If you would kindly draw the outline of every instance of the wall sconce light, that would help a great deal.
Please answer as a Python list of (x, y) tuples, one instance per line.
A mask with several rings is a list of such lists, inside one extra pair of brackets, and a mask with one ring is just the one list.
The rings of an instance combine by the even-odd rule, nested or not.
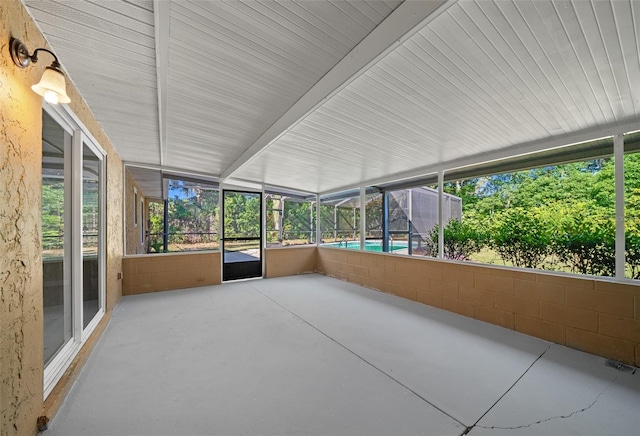
[(46, 68), (39, 83), (32, 86), (33, 91), (42, 96), (48, 102), (53, 104), (64, 103), (68, 103), (71, 101), (66, 93), (64, 72), (63, 74), (60, 64), (55, 54), (49, 50), (44, 48), (38, 48), (30, 56), (26, 46), (19, 39), (10, 38), (10, 51), (13, 62), (20, 68), (26, 68), (31, 62), (38, 63), (37, 52), (44, 51), (50, 54), (54, 57), (53, 63)]

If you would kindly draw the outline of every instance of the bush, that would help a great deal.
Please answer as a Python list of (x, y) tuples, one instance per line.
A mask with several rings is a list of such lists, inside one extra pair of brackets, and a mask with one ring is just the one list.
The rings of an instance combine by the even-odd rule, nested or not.
[[(466, 221), (460, 221), (456, 219), (451, 219), (444, 228), (444, 258), (448, 259), (463, 260), (469, 260), (472, 254), (479, 252), (486, 244), (485, 236), (472, 222)], [(429, 233), (425, 242), (427, 254), (433, 257), (437, 257), (438, 253), (438, 237), (439, 229), (436, 225)]]
[(637, 231), (633, 233), (626, 232), (625, 237), (625, 248), (626, 246), (625, 254), (626, 264), (630, 267), (631, 278), (636, 279), (640, 279), (640, 232)]
[(575, 205), (571, 208), (571, 213), (565, 216), (560, 225), (554, 240), (554, 251), (562, 261), (567, 263), (573, 272), (603, 276), (613, 276), (615, 272), (615, 224), (614, 220), (606, 217), (604, 211), (585, 204)]
[(504, 210), (496, 214), (491, 224), (491, 247), (497, 251), (504, 261), (509, 261), (516, 267), (536, 268), (540, 267), (545, 258), (551, 253), (552, 231), (546, 215), (538, 208), (527, 209), (519, 207)]
[(626, 263), (630, 273), (630, 277), (634, 279), (640, 279), (640, 187), (633, 189), (627, 196), (625, 227), (625, 255)]

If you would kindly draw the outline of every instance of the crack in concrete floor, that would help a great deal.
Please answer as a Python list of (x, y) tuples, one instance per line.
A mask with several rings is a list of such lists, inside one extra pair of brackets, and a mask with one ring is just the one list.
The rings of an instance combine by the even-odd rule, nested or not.
[(605, 394), (608, 389), (613, 385), (614, 385), (618, 378), (617, 375), (596, 397), (589, 405), (581, 409), (577, 410), (565, 415), (560, 415), (554, 416), (544, 419), (539, 420), (531, 423), (515, 426), (484, 426), (476, 424), (470, 430), (473, 428), (479, 428), (491, 430), (497, 429), (498, 430), (515, 430), (527, 428), (547, 422), (559, 419), (566, 419), (571, 417), (577, 414), (582, 413), (590, 409), (597, 403), (601, 396)]

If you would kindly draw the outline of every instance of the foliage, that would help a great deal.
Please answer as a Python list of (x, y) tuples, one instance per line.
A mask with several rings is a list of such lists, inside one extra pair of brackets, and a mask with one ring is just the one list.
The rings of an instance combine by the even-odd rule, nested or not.
[[(638, 184), (627, 183), (625, 187), (627, 192), (626, 199), (625, 233), (626, 261), (629, 271), (630, 278), (636, 279), (640, 279), (640, 177), (630, 179)], [(640, 172), (640, 159), (637, 166), (638, 171)]]
[[(577, 273), (610, 276), (615, 273), (615, 222), (613, 218), (615, 204), (614, 161), (611, 157), (534, 169), (446, 183), (444, 191), (459, 196), (463, 199), (463, 222), (476, 227), (476, 231), (488, 228), (490, 236), (490, 246), (502, 257), (503, 261), (520, 267), (569, 270)], [(625, 248), (627, 275), (636, 279), (640, 278), (640, 153), (625, 155), (625, 195), (626, 215)], [(445, 228), (445, 245), (448, 240), (457, 243), (456, 234), (447, 234)]]
[(156, 253), (165, 252), (163, 244), (163, 240), (159, 238), (150, 238), (149, 241), (148, 253)]
[[(169, 186), (169, 198), (167, 202), (168, 214), (168, 232), (170, 236), (170, 244), (175, 243), (183, 245), (191, 245), (206, 242), (216, 242), (219, 224), (218, 190), (179, 180), (171, 180)], [(164, 224), (164, 204), (159, 202), (150, 202), (149, 207), (149, 243), (148, 252), (164, 252), (163, 242)]]
[(258, 217), (260, 216), (260, 197), (254, 194), (233, 193), (227, 192), (224, 201), (224, 233), (225, 237), (255, 237), (260, 236), (260, 221)]
[(568, 264), (573, 272), (604, 276), (613, 276), (615, 271), (615, 222), (607, 217), (606, 209), (587, 203), (574, 203), (566, 212), (553, 242), (553, 247), (560, 260)]
[(278, 195), (269, 194), (266, 196), (267, 226), (267, 242), (276, 242), (284, 244), (304, 243), (304, 241), (311, 243), (314, 236), (314, 228), (315, 212), (314, 203), (306, 201), (285, 197)]
[(625, 234), (626, 258), (626, 262), (630, 270), (630, 278), (636, 279), (640, 279), (640, 223), (636, 220), (631, 226), (627, 226), (628, 229)]
[[(451, 219), (444, 228), (444, 258), (448, 259), (463, 260), (469, 260), (474, 253), (478, 253), (486, 244), (486, 235), (480, 230), (476, 223), (469, 221), (460, 221), (456, 219)], [(436, 257), (438, 253), (438, 239), (439, 229), (436, 225), (428, 234), (425, 242), (426, 254), (432, 257)]]
[(510, 261), (514, 266), (530, 268), (538, 268), (551, 251), (551, 236), (550, 227), (543, 212), (538, 208), (515, 207), (500, 211), (495, 217), (490, 228), (491, 239), (490, 244), (501, 256), (505, 260)]

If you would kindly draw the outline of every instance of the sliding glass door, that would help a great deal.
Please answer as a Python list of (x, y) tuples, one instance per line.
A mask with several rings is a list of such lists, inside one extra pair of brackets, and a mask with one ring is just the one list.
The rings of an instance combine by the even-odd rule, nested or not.
[(102, 204), (102, 156), (94, 150), (91, 145), (83, 141), (82, 148), (82, 234), (82, 304), (82, 322), (83, 328), (87, 328), (90, 323), (102, 308), (101, 294), (103, 286), (101, 282), (103, 265), (102, 258), (102, 239), (103, 227), (101, 223), (103, 217)]
[(43, 290), (43, 336), (44, 384), (45, 398), (66, 369), (84, 341), (90, 334), (104, 313), (105, 297), (104, 184), (104, 152), (98, 147), (65, 110), (58, 108), (46, 108), (43, 112), (42, 150), (42, 234)]
[(70, 203), (71, 189), (71, 134), (53, 119), (47, 112), (43, 112), (42, 159), (42, 250), (43, 272), (43, 312), (44, 334), (44, 363), (46, 367), (73, 337), (72, 325), (71, 262), (71, 207)]

